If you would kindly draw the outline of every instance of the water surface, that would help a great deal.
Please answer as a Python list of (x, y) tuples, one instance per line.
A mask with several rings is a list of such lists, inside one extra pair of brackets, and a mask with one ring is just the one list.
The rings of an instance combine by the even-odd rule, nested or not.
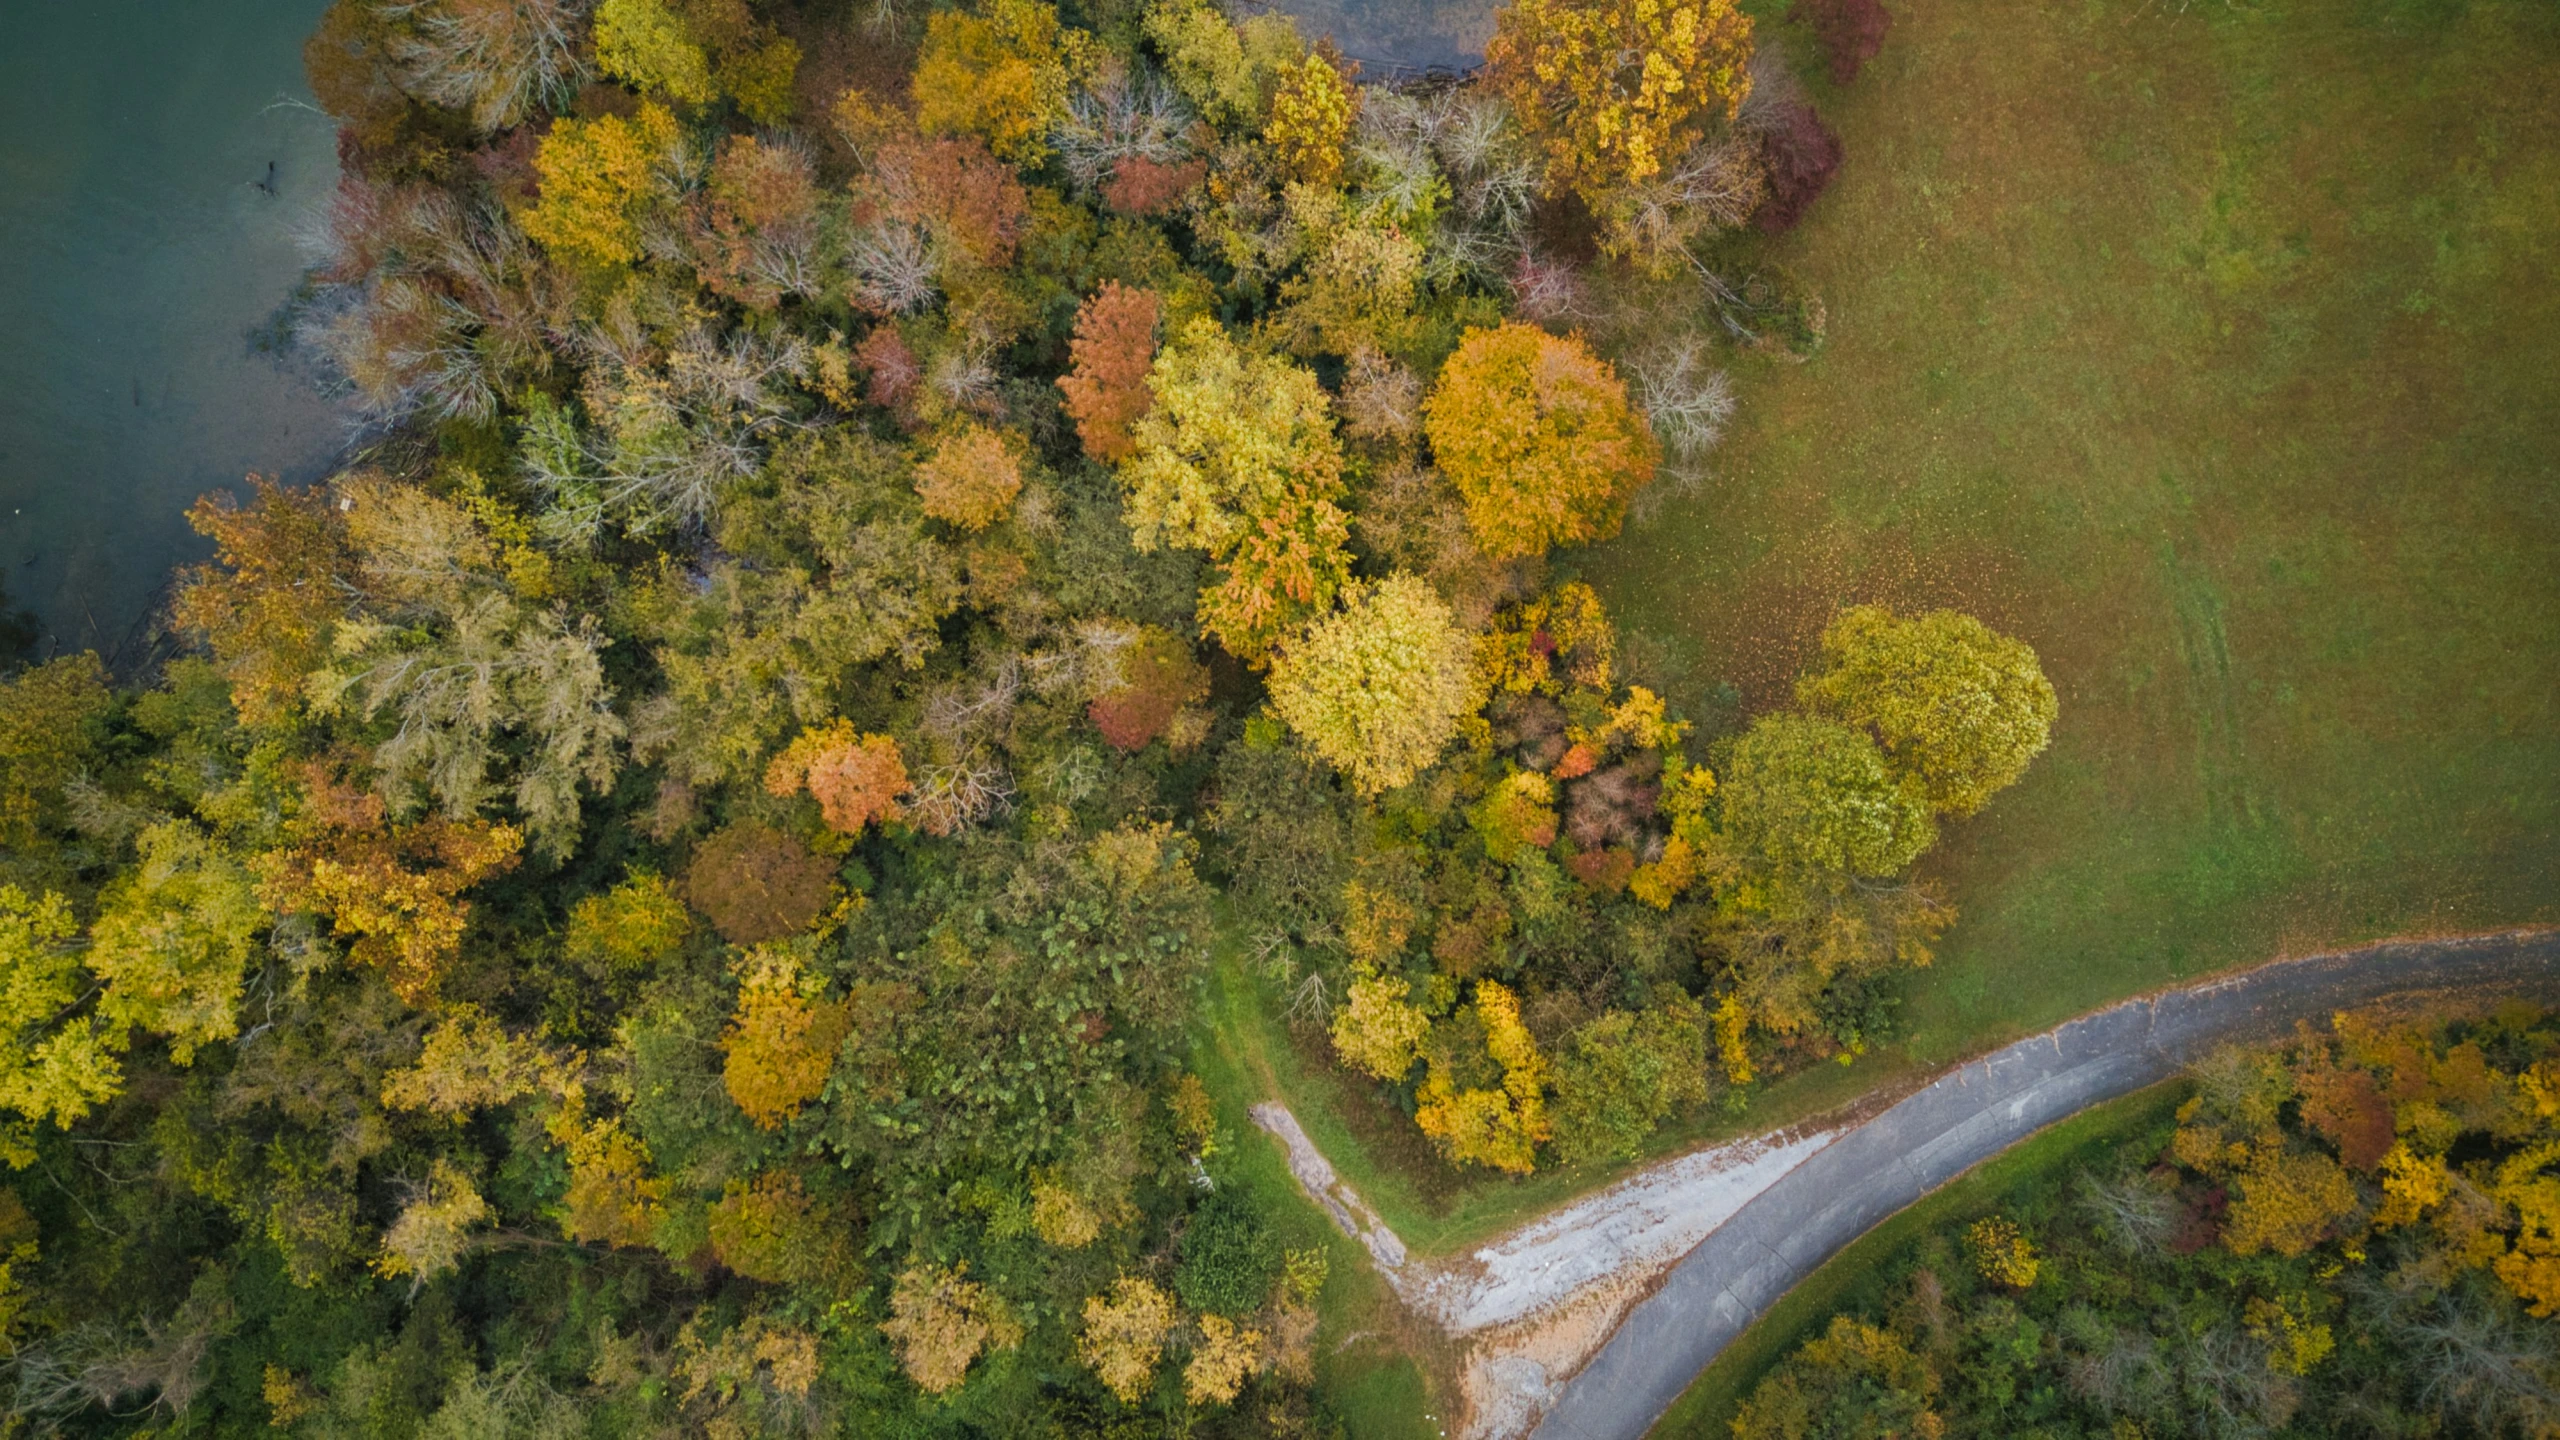
[(310, 108), (298, 52), (326, 0), (20, 0), (6, 6), (7, 39), (0, 50), (0, 347), (0, 571), (12, 602), (35, 611), (43, 631), (40, 654), (87, 647), (114, 652), (146, 615), (171, 566), (205, 553), (182, 516), (196, 495), (256, 471), (310, 479), (344, 445), (346, 421), (303, 371), (260, 354), (252, 338), (294, 291), (302, 267), (292, 233), (335, 185), (334, 126)]

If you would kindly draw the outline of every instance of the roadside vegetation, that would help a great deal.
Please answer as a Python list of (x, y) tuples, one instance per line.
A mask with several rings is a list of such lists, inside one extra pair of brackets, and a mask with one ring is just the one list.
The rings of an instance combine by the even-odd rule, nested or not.
[(2487, 1018), (2446, 1023), (2340, 1016), (2333, 1033), (2304, 1032), (2284, 1046), (2223, 1052), (2195, 1068), (2173, 1113), (2148, 1096), (2118, 1106), (2129, 1127), (2088, 1120), (1896, 1220), (1887, 1244), (1834, 1262), (1858, 1293), (1847, 1307), (1829, 1267), (1775, 1325), (1799, 1332), (1790, 1350), (1737, 1397), (1728, 1382), (1752, 1357), (1719, 1366), (1659, 1432), (1765, 1437), (2025, 1433), (2059, 1436), (2301, 1434), (2536, 1434), (2553, 1425), (2549, 1381), (2555, 1361), (2546, 1168), (2556, 1107), (2547, 1101), (2560, 1032), (2535, 1008), (2513, 1005)]

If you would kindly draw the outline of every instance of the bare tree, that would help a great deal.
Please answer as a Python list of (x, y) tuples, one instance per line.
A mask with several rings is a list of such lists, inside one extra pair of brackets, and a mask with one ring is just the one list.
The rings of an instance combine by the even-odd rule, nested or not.
[(518, 124), (540, 110), (562, 108), (589, 72), (581, 47), (589, 5), (582, 0), (400, 0), (379, 7), (385, 16), (410, 20), (391, 45), (391, 56), (410, 92), (422, 100), (464, 113), (482, 131), (498, 130)]

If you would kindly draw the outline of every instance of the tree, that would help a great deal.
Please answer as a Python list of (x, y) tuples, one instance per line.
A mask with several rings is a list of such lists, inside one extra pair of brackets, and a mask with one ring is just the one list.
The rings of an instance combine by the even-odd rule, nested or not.
[(18, 1169), (33, 1162), (32, 1124), (49, 1119), (64, 1130), (121, 1091), (124, 1077), (117, 1056), (123, 1047), (122, 1032), (75, 1013), (86, 985), (71, 942), (78, 932), (68, 903), (57, 893), (33, 898), (15, 885), (0, 884), (0, 1028), (0, 1106), (17, 1118), (0, 1127), (0, 1160)]
[(2014, 1222), (2005, 1217), (1995, 1216), (1977, 1221), (1965, 1231), (1965, 1248), (1978, 1273), (1985, 1279), (2016, 1291), (2033, 1286), (2042, 1265), (2033, 1245)]
[(408, 1276), (420, 1284), (457, 1269), (469, 1246), (470, 1231), (488, 1220), (493, 1212), (468, 1175), (441, 1155), (432, 1162), (428, 1179), (415, 1187), (406, 1205), (382, 1239), (382, 1252), (375, 1262), (376, 1271), (388, 1277)]
[(1078, 309), (1071, 346), (1072, 366), (1057, 382), (1086, 454), (1106, 464), (1127, 460), (1136, 450), (1131, 427), (1154, 402), (1146, 381), (1156, 348), (1155, 332), (1161, 313), (1160, 297), (1153, 291), (1126, 287), (1106, 280), (1096, 294)]
[(349, 958), (384, 970), (394, 991), (413, 1005), (432, 1001), (447, 964), (459, 950), (472, 908), (458, 896), (482, 880), (514, 868), (523, 846), (523, 832), (509, 825), (433, 819), (407, 826), (383, 826), (378, 799), (340, 789), (315, 772), (296, 844), (255, 857), (262, 903), (279, 913), (329, 914), (336, 934), (352, 938)]
[(1293, 178), (1314, 186), (1332, 186), (1339, 180), (1343, 163), (1343, 149), (1359, 107), (1359, 93), (1351, 84), (1340, 61), (1322, 45), (1294, 65), (1282, 68), (1263, 136)]
[(564, 942), (565, 953), (574, 960), (603, 972), (640, 970), (680, 950), (692, 931), (692, 917), (668, 880), (652, 872), (635, 872), (609, 891), (584, 897), (572, 908)]
[(438, 0), (412, 8), (412, 25), (389, 47), (409, 91), (422, 99), (463, 113), (481, 130), (504, 130), (528, 119), (540, 109), (561, 107), (586, 74), (579, 53), (581, 6), (570, 0)]
[(1373, 795), (1404, 784), (1436, 760), (1463, 719), (1482, 705), (1483, 695), (1474, 672), (1472, 638), (1459, 628), (1447, 606), (1422, 580), (1400, 573), (1374, 585), (1349, 587), (1344, 609), (1316, 621), (1274, 661), (1270, 681), (1273, 709), (1315, 750), (1347, 775), (1357, 790)]
[(1469, 822), (1482, 839), (1489, 859), (1506, 864), (1524, 850), (1543, 850), (1557, 839), (1558, 817), (1553, 804), (1553, 784), (1545, 774), (1526, 770), (1515, 772), (1491, 787), (1469, 814)]
[(633, 119), (609, 114), (587, 120), (563, 119), (543, 138), (534, 163), (541, 182), (540, 202), (520, 217), (524, 232), (556, 253), (602, 265), (625, 265), (640, 257), (642, 216), (665, 195), (658, 170), (667, 151), (681, 143), (675, 118), (661, 105), (645, 101)]
[(94, 652), (81, 652), (34, 666), (0, 680), (0, 846), (13, 862), (29, 860), (49, 849), (47, 835), (66, 819), (64, 789), (98, 755), (106, 716), (114, 704), (103, 667)]
[(1834, 85), (1844, 87), (1853, 82), (1863, 65), (1879, 52), (1893, 19), (1880, 0), (1793, 0), (1789, 16), (1809, 24), (1823, 48)]
[(687, 899), (733, 944), (753, 945), (794, 935), (808, 926), (826, 909), (832, 889), (832, 866), (791, 835), (749, 819), (717, 831), (698, 847), (683, 879)]
[(1614, 1010), (1576, 1029), (1554, 1062), (1556, 1098), (1553, 1114), (1557, 1153), (1567, 1163), (1633, 1158), (1652, 1131), (1678, 1105), (1706, 1100), (1707, 1018), (1699, 1002), (1675, 991), (1670, 999), (1640, 1013)]
[(970, 531), (980, 531), (1008, 515), (1023, 485), (1024, 445), (1011, 435), (965, 421), (944, 433), (917, 469), (916, 487), (926, 515)]
[(1865, 733), (1817, 715), (1776, 714), (1762, 717), (1736, 746), (1722, 782), (1723, 829), (1738, 844), (1780, 866), (1876, 878), (1899, 873), (1935, 840), (1934, 826), (1922, 798), (1890, 775), (1882, 752)]
[(1896, 776), (1914, 784), (1933, 809), (1960, 817), (1978, 812), (1999, 791), (2015, 781), (2048, 742), (2058, 703), (2033, 651), (2020, 641), (1996, 634), (1970, 616), (1943, 609), (1905, 620), (1878, 606), (1857, 606), (1842, 612), (1825, 631), (1822, 642), (1828, 668), (1799, 682), (1799, 699), (1810, 707), (1874, 731)]
[(781, 798), (806, 790), (818, 801), (827, 824), (842, 835), (858, 835), (873, 821), (888, 823), (904, 818), (900, 798), (912, 791), (899, 746), (891, 736), (856, 733), (848, 721), (839, 720), (805, 730), (769, 764), (765, 774), (765, 790)]
[(980, 135), (999, 159), (1035, 168), (1048, 156), (1048, 134), (1066, 118), (1072, 59), (1081, 53), (1081, 33), (1061, 29), (1056, 9), (1042, 0), (990, 0), (977, 15), (958, 10), (937, 11), (928, 19), (926, 37), (911, 82), (918, 124), (925, 132)]
[(789, 950), (768, 945), (750, 952), (743, 961), (737, 1013), (720, 1040), (726, 1058), (724, 1081), (730, 1096), (753, 1123), (766, 1131), (779, 1128), (822, 1093), (853, 1022), (851, 1002), (814, 999), (806, 993), (803, 967)]
[(892, 1318), (879, 1326), (898, 1348), (902, 1367), (926, 1394), (944, 1394), (960, 1386), (971, 1363), (982, 1351), (1011, 1348), (1020, 1343), (1024, 1330), (1001, 1300), (982, 1284), (966, 1279), (966, 1262), (955, 1266), (913, 1265), (899, 1274), (890, 1299)]
[(720, 1262), (743, 1276), (771, 1284), (826, 1284), (842, 1279), (852, 1264), (851, 1246), (840, 1216), (812, 1199), (799, 1175), (787, 1169), (768, 1169), (748, 1181), (730, 1180), (719, 1202), (710, 1208), (706, 1223), (709, 1241)]
[(1752, 20), (1733, 0), (1517, 0), (1496, 14), (1496, 33), (1486, 47), (1489, 80), (1546, 155), (1549, 192), (1572, 189), (1597, 207), (1615, 187), (1645, 181), (1680, 158), (1715, 124), (1730, 121), (1751, 88)]
[(1211, 1314), (1200, 1317), (1200, 1337), (1184, 1370), (1185, 1396), (1194, 1407), (1232, 1402), (1247, 1378), (1260, 1369), (1264, 1337), (1259, 1330), (1242, 1327), (1222, 1316)]
[(1108, 1299), (1099, 1294), (1088, 1297), (1083, 1308), (1083, 1328), (1077, 1339), (1077, 1356), (1125, 1403), (1135, 1404), (1145, 1395), (1176, 1317), (1172, 1299), (1144, 1278), (1124, 1275), (1115, 1280)]
[(201, 1045), (230, 1039), (238, 1033), (237, 1002), (255, 936), (268, 921), (249, 872), (200, 830), (185, 821), (170, 820), (149, 827), (137, 838), (138, 863), (101, 893), (99, 915), (92, 928), (88, 966), (104, 984), (97, 1015), (109, 1025), (142, 1027), (168, 1036), (172, 1061), (188, 1065)]
[(1619, 529), (1628, 500), (1653, 478), (1659, 448), (1614, 371), (1576, 339), (1555, 337), (1533, 326), (1509, 321), (1496, 329), (1470, 329), (1440, 374), (1426, 403), (1426, 429), (1434, 454), (1467, 505), (1469, 521), (1484, 552), (1494, 560), (1539, 554), (1554, 546), (1608, 538)]
[(1209, 675), (1180, 636), (1149, 626), (1120, 653), (1116, 683), (1101, 691), (1088, 705), (1087, 715), (1109, 744), (1125, 753), (1139, 752), (1160, 735), (1166, 735), (1187, 712), (1205, 722), (1206, 714), (1192, 709), (1210, 693)]
[(598, 64), (607, 73), (645, 90), (655, 90), (685, 105), (704, 105), (716, 98), (709, 57), (681, 19), (663, 0), (601, 0), (596, 12), (594, 30)]
[(1137, 452), (1120, 470), (1132, 540), (1142, 553), (1168, 544), (1204, 550), (1225, 565), (1225, 576), (1203, 591), (1198, 609), (1203, 630), (1249, 663), (1265, 663), (1274, 644), (1301, 619), (1327, 609), (1348, 575), (1348, 520), (1337, 504), (1344, 491), (1342, 457), (1331, 424), (1329, 400), (1312, 372), (1276, 357), (1247, 355), (1213, 318), (1202, 316), (1167, 341), (1148, 374), (1154, 404), (1132, 427)]
[(1428, 1014), (1405, 999), (1412, 986), (1406, 979), (1377, 974), (1373, 970), (1357, 975), (1348, 988), (1346, 1003), (1334, 1016), (1329, 1032), (1335, 1053), (1347, 1064), (1383, 1081), (1400, 1082), (1409, 1073), (1431, 1023)]
[(214, 542), (216, 561), (183, 573), (172, 611), (179, 625), (203, 638), (231, 686), (234, 704), (244, 724), (263, 727), (300, 709), (305, 691), (304, 677), (326, 665), (333, 628), (345, 613), (355, 560), (334, 500), (325, 485), (288, 490), (270, 478), (251, 476), (251, 502), (244, 507), (232, 493), (219, 491), (204, 496), (187, 512), (191, 527)]
[[(1534, 1147), (1552, 1134), (1543, 1096), (1551, 1070), (1520, 1018), (1517, 997), (1506, 987), (1488, 979), (1477, 982), (1471, 1024), (1460, 1023), (1445, 1040), (1435, 1033), (1429, 1071), (1417, 1094), (1416, 1122), (1455, 1162), (1481, 1164), (1517, 1175), (1535, 1170)], [(1470, 1084), (1470, 1071), (1488, 1058), (1499, 1074), (1499, 1085)], [(1480, 1037), (1482, 1056), (1472, 1053)]]

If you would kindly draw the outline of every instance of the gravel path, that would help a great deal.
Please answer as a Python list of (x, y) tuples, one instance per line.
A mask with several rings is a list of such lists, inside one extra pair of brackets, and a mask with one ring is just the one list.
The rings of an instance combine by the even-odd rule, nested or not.
[(2224, 1042), (2269, 1039), (2343, 1009), (2438, 993), (2560, 995), (2560, 930), (2381, 945), (2272, 963), (2236, 975), (2110, 1007), (1966, 1064), (1825, 1144), (1754, 1195), (1683, 1258), (1654, 1293), (1633, 1307), (1599, 1351), (1562, 1389), (1534, 1431), (1535, 1440), (1639, 1440), (1703, 1368), (1771, 1304), (1845, 1245), (1934, 1188), (2049, 1123), (2163, 1079)]

